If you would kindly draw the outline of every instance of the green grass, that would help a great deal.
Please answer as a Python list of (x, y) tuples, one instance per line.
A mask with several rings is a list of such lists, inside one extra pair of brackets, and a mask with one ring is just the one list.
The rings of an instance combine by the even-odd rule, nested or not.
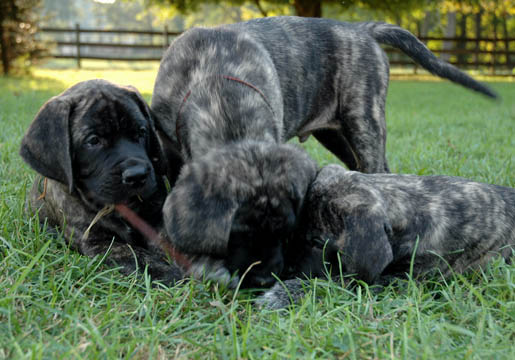
[[(39, 108), (46, 100), (77, 81), (98, 77), (136, 85), (149, 100), (157, 69), (154, 65), (131, 70), (120, 66), (112, 71), (88, 66), (80, 71), (55, 68), (37, 69), (32, 77), (0, 79), (0, 294), (0, 358), (30, 359), (81, 358), (90, 359), (249, 358), (330, 358), (515, 359), (515, 267), (498, 260), (481, 270), (446, 280), (437, 277), (422, 283), (402, 281), (375, 294), (364, 285), (353, 291), (340, 287), (338, 283), (315, 280), (305, 302), (285, 312), (262, 311), (251, 305), (252, 294), (232, 292), (195, 281), (187, 281), (172, 288), (150, 286), (148, 278), (122, 276), (117, 271), (102, 265), (102, 258), (92, 259), (81, 256), (69, 249), (61, 238), (55, 239), (35, 219), (24, 215), (25, 192), (35, 175), (16, 154), (22, 135)], [(492, 102), (448, 82), (392, 81), (388, 97), (387, 117), (388, 131), (388, 157), (392, 171), (405, 173), (458, 175), (481, 181), (515, 187), (515, 84), (498, 82), (491, 85), (505, 98), (501, 103)], [(306, 145), (309, 152), (322, 164), (337, 161), (314, 141), (310, 140)]]

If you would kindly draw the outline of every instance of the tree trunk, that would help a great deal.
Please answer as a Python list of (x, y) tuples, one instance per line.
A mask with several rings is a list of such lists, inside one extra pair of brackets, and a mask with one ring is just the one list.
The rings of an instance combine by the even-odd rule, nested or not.
[(308, 17), (322, 17), (322, 0), (294, 0), (294, 6), (297, 16)]
[(512, 69), (512, 63), (511, 58), (509, 52), (510, 48), (509, 47), (509, 42), (507, 39), (509, 38), (509, 34), (507, 24), (507, 19), (508, 15), (505, 11), (502, 16), (502, 25), (504, 41), (504, 50), (506, 51), (505, 60), (506, 65), (509, 70)]
[(480, 68), (479, 67), (480, 53), (479, 55), (480, 45), (480, 41), (478, 40), (481, 36), (482, 31), (481, 22), (483, 10), (481, 8), (480, 10), (475, 16), (475, 35), (476, 39), (475, 48), (476, 52), (475, 55), (475, 59), (476, 69)]
[[(466, 41), (465, 41), (467, 33), (467, 15), (465, 14), (461, 14), (461, 17), (459, 23), (460, 33), (459, 35), (460, 41), (457, 41), (456, 45), (456, 49), (462, 50), (466, 49)], [(458, 62), (466, 62), (468, 55), (463, 53), (459, 53), (458, 56)]]
[[(435, 15), (437, 10), (426, 10), (423, 19), (422, 19), (417, 22), (417, 37), (422, 38), (424, 38), (428, 36), (430, 30), (434, 25), (434, 21)], [(414, 69), (414, 73), (416, 74), (418, 70), (418, 66), (415, 62)], [(427, 40), (420, 40), (423, 41), (427, 46)]]
[(498, 46), (497, 40), (498, 38), (498, 30), (497, 32), (498, 22), (499, 22), (495, 12), (491, 15), (493, 16), (492, 22), (493, 30), (493, 36), (494, 40), (493, 44), (492, 63), (492, 68), (491, 70), (492, 76), (495, 72), (495, 70), (497, 66), (497, 57), (496, 53)]
[(431, 21), (432, 23), (432, 12), (430, 11), (425, 11), (425, 13), (424, 17), (419, 23), (419, 35), (422, 37), (427, 37), (429, 30), (432, 26)]
[(9, 74), (10, 68), (8, 52), (8, 42), (7, 44), (8, 39), (6, 38), (6, 34), (4, 34), (4, 27), (2, 23), (0, 23), (0, 48), (3, 71), (4, 76), (6, 76)]
[[(447, 25), (445, 31), (445, 37), (454, 38), (456, 35), (456, 12), (449, 12), (447, 15)], [(443, 44), (443, 50), (452, 50), (453, 48), (453, 41), (444, 41)], [(441, 58), (441, 59), (445, 61), (449, 61), (450, 57), (451, 57), (449, 53), (442, 53)]]
[(254, 0), (254, 3), (257, 8), (260, 12), (263, 17), (267, 17), (268, 15), (267, 11), (265, 10), (260, 2), (260, 0)]

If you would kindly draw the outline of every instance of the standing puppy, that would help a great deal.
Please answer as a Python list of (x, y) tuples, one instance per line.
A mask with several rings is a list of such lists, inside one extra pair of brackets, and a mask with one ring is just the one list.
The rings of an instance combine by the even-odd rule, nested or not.
[[(189, 173), (190, 163), (202, 158), (217, 163), (221, 160), (208, 154), (224, 146), (241, 145), (241, 150), (250, 142), (258, 142), (271, 148), (271, 153), (279, 155), (282, 150), (278, 145), (295, 136), (305, 141), (311, 134), (352, 169), (370, 173), (389, 172), (385, 154), (386, 129), (384, 115), (389, 72), (387, 58), (379, 44), (384, 43), (399, 48), (431, 72), (495, 98), (492, 91), (450, 65), (438, 59), (408, 31), (395, 26), (382, 23), (361, 23), (351, 24), (325, 19), (310, 19), (294, 17), (277, 17), (253, 20), (248, 22), (207, 29), (191, 29), (175, 40), (163, 57), (153, 92), (152, 109), (156, 117), (156, 124), (166, 139), (168, 160), (177, 172), (185, 161), (184, 174)], [(197, 181), (205, 186), (217, 181), (219, 174), (205, 172), (206, 178)], [(206, 241), (199, 235), (198, 239), (189, 238), (191, 248)], [(192, 206), (189, 216), (201, 216), (197, 207)], [(169, 224), (173, 222), (169, 210), (165, 209), (165, 221)], [(230, 209), (220, 203), (217, 208), (222, 213)], [(275, 173), (263, 173), (262, 178), (273, 177)], [(230, 167), (220, 171), (224, 174), (232, 171)], [(215, 234), (218, 239), (224, 234)]]
[(50, 226), (61, 228), (67, 241), (80, 253), (90, 256), (107, 254), (106, 263), (121, 266), (124, 273), (130, 273), (137, 269), (144, 270), (148, 265), (148, 271), (154, 280), (171, 283), (183, 276), (178, 268), (165, 261), (162, 251), (149, 242), (114, 212), (108, 213), (96, 220), (96, 215), (107, 205), (126, 204), (154, 227), (160, 227), (162, 222), (161, 209), (166, 196), (162, 167), (163, 159), (149, 109), (142, 97), (134, 88), (119, 86), (103, 80), (91, 80), (77, 84), (44, 104), (30, 126), (22, 141), (20, 152), (23, 159), (42, 176), (37, 177), (28, 198), (29, 209), (34, 212), (39, 211), (39, 217), (42, 222), (46, 220)]
[(295, 136), (304, 141), (312, 134), (351, 169), (368, 173), (389, 172), (385, 157), (386, 130), (384, 116), (389, 73), (388, 59), (379, 44), (387, 44), (400, 49), (429, 71), (491, 97), (497, 97), (493, 91), (452, 66), (438, 59), (414, 36), (408, 31), (393, 25), (382, 23), (345, 23), (327, 19), (314, 19), (294, 17), (270, 17), (208, 29), (202, 28), (190, 29), (173, 42), (163, 57), (154, 88), (151, 108), (156, 116), (157, 127), (163, 131), (177, 155), (188, 161), (224, 144), (248, 140), (281, 143)]
[[(313, 252), (305, 251), (295, 260), (304, 273), (320, 274), (323, 269), (321, 252), (317, 248), (325, 248), (325, 259), (338, 268), (336, 254), (340, 255), (343, 272), (371, 284), (378, 282), (383, 283), (392, 277), (408, 274), (413, 258), (413, 276), (418, 277), (431, 272), (438, 272), (445, 276), (483, 265), (493, 257), (501, 255), (508, 261), (515, 248), (515, 189), (469, 181), (460, 177), (381, 174), (364, 174), (347, 170), (337, 164), (323, 167), (311, 185), (304, 203), (301, 225), (296, 238), (299, 242), (309, 246)], [(278, 284), (260, 300), (273, 308), (285, 306), (289, 301), (289, 294)], [(287, 286), (291, 294), (300, 295), (301, 281), (290, 281)], [(318, 263), (313, 261), (314, 255), (319, 257)]]

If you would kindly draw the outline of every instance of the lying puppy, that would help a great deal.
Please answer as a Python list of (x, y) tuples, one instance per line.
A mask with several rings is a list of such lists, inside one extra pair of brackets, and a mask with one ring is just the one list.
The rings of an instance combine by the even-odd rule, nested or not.
[[(324, 259), (337, 266), (336, 252), (340, 255), (343, 272), (369, 283), (384, 283), (393, 277), (404, 276), (410, 272), (410, 265), (413, 257), (413, 275), (419, 278), (429, 273), (440, 273), (445, 276), (483, 265), (494, 256), (500, 255), (509, 261), (515, 247), (515, 189), (469, 181), (460, 177), (371, 174), (364, 174), (347, 170), (337, 165), (328, 165), (321, 170), (312, 184), (305, 200), (298, 240), (319, 248), (326, 247)], [(271, 308), (285, 307), (289, 302), (290, 296), (299, 297), (302, 293), (300, 280), (287, 282), (287, 291), (279, 283), (259, 301)], [(319, 260), (317, 266), (302, 271), (319, 274), (324, 270), (319, 250), (315, 252)], [(314, 264), (312, 254), (304, 253), (310, 264)], [(297, 262), (302, 264), (303, 258), (298, 258)]]
[(251, 268), (243, 280), (242, 285), (255, 287), (270, 286), (281, 273), (285, 263), (282, 247), (294, 231), (310, 181), (316, 174), (317, 165), (303, 150), (291, 145), (272, 145), (260, 142), (247, 142), (243, 144), (228, 145), (212, 151), (185, 166), (178, 181), (166, 201), (163, 209), (165, 228), (178, 250), (189, 255), (194, 261), (189, 273), (197, 278), (205, 275), (209, 278), (235, 287), (244, 272), (255, 262), (261, 261)]
[[(156, 126), (166, 138), (168, 160), (177, 169), (204, 156), (215, 164), (221, 171), (203, 174), (206, 178), (196, 181), (206, 188), (217, 182), (220, 176), (230, 176), (231, 168), (224, 160), (207, 154), (227, 145), (260, 142), (265, 146), (274, 146), (296, 136), (305, 141), (311, 134), (351, 168), (369, 173), (388, 172), (385, 150), (386, 128), (384, 119), (385, 101), (389, 74), (387, 57), (378, 43), (389, 44), (402, 50), (431, 72), (492, 97), (496, 94), (452, 66), (438, 59), (408, 31), (395, 26), (382, 23), (362, 23), (350, 24), (327, 19), (310, 19), (294, 17), (277, 17), (260, 19), (208, 29), (192, 28), (175, 40), (163, 57), (153, 92), (152, 109), (156, 119)], [(189, 237), (191, 251), (197, 243), (200, 250), (206, 240), (202, 232), (196, 237)], [(205, 219), (201, 212), (188, 211), (188, 216), (199, 218), (187, 222), (196, 225)], [(209, 204), (219, 199), (206, 199), (205, 206), (226, 209), (225, 204)], [(277, 176), (274, 172), (260, 174), (264, 178), (273, 178)], [(230, 234), (226, 232), (213, 234), (216, 239)], [(252, 209), (252, 203), (239, 203), (244, 208)], [(192, 169), (186, 169), (183, 174), (189, 174)], [(269, 197), (277, 197), (272, 190)], [(239, 170), (235, 170), (235, 179), (239, 174)], [(183, 239), (171, 239), (178, 242)]]
[(106, 214), (95, 223), (94, 217), (105, 205), (124, 203), (157, 228), (161, 223), (161, 209), (167, 193), (162, 178), (162, 156), (148, 107), (139, 93), (131, 87), (123, 87), (101, 80), (91, 80), (77, 84), (44, 104), (30, 126), (22, 141), (20, 155), (41, 176), (36, 179), (28, 198), (29, 209), (33, 212), (39, 211), (39, 217), (42, 222), (46, 220), (50, 226), (61, 228), (67, 241), (82, 254), (93, 256), (109, 252), (106, 262), (121, 266), (124, 273), (131, 273), (137, 268), (144, 270), (146, 266), (153, 279), (170, 283), (182, 277), (180, 270), (163, 259), (162, 251), (154, 247), (115, 213)]

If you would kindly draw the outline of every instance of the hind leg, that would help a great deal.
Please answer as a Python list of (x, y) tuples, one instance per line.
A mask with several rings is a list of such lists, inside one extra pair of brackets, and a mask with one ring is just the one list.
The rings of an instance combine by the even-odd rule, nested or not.
[(386, 129), (376, 126), (377, 122), (371, 125), (369, 120), (351, 120), (347, 119), (342, 122), (342, 127), (336, 130), (330, 129), (319, 130), (313, 133), (316, 139), (343, 162), (351, 169), (366, 173), (386, 173), (390, 172), (385, 155), (386, 135)]
[[(385, 155), (386, 140), (385, 103), (389, 78), (389, 69), (387, 56), (376, 42), (362, 44), (363, 47), (355, 58), (350, 57), (349, 64), (342, 72), (341, 79), (337, 92), (337, 109), (331, 122), (331, 129), (325, 129), (312, 133), (324, 146), (338, 157), (352, 170), (356, 170), (367, 173), (379, 173), (390, 172)], [(342, 54), (343, 58), (350, 55)]]

